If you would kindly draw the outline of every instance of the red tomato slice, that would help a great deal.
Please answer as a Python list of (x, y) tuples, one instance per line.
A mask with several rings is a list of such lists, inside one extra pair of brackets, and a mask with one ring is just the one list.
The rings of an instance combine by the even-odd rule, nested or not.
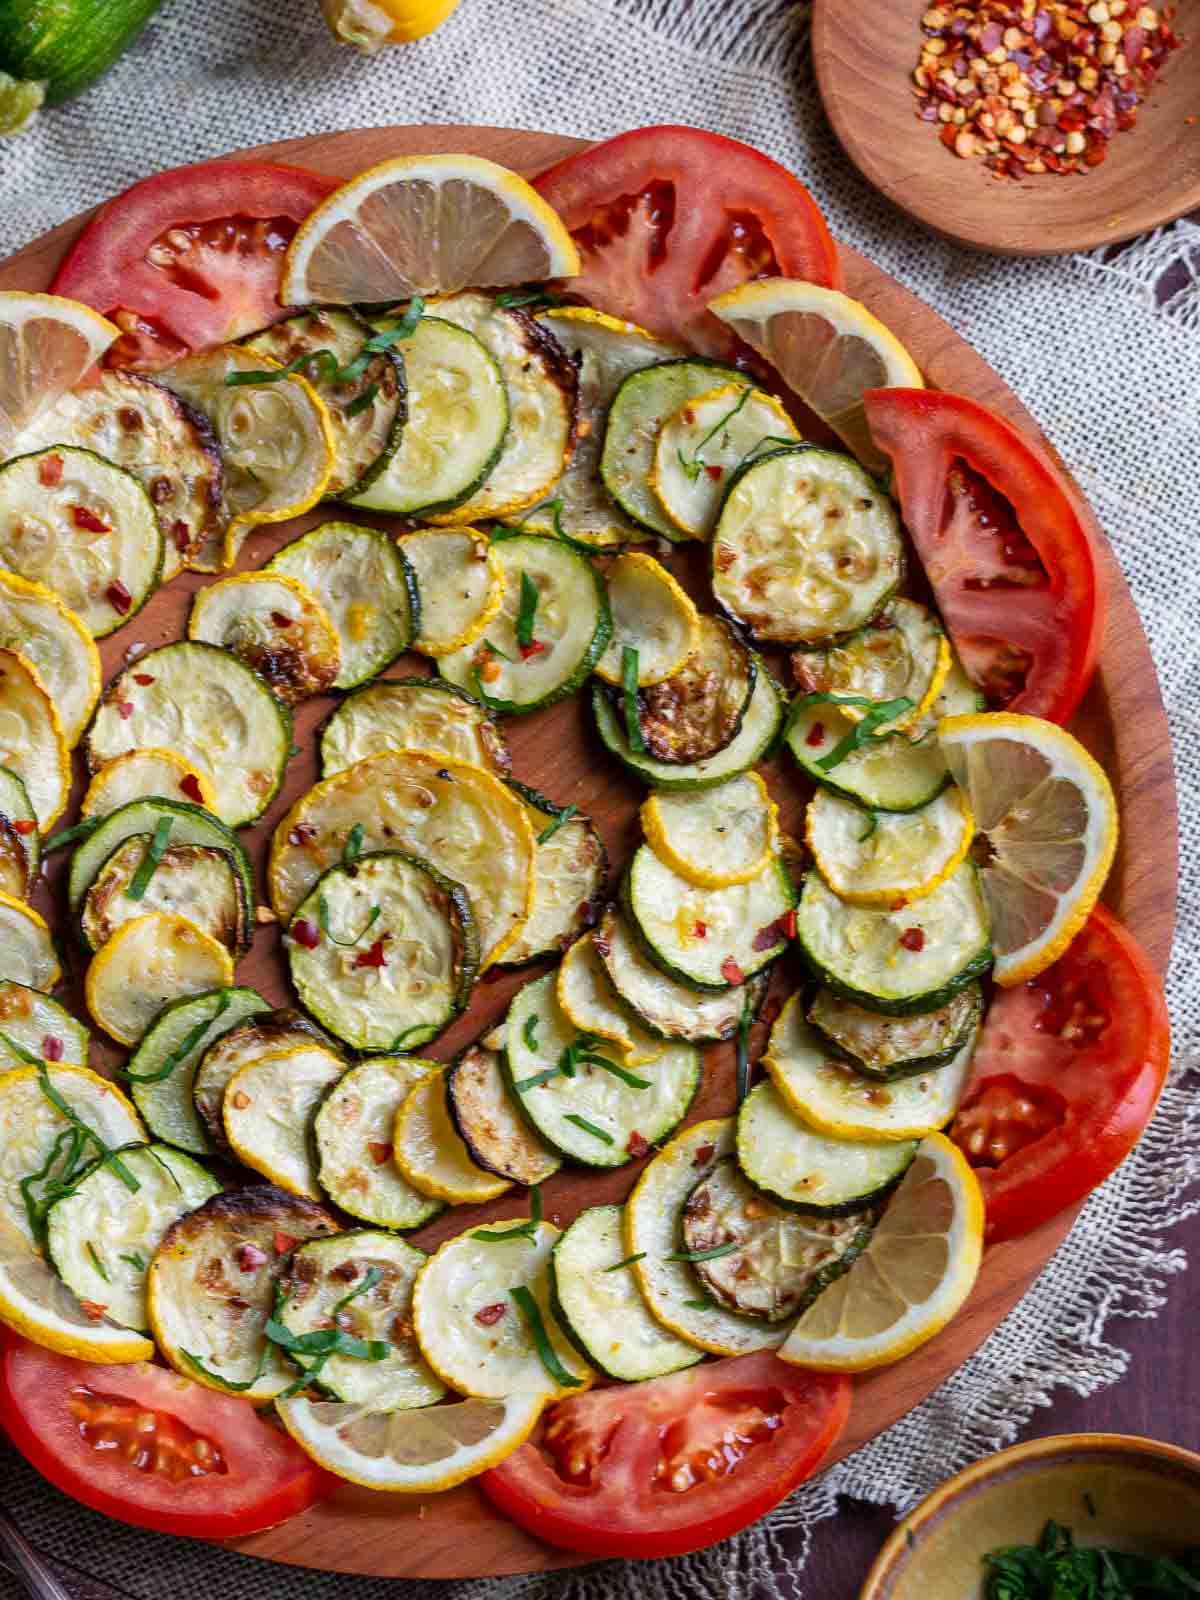
[(885, 389), (865, 393), (866, 414), (874, 442), (891, 458), (903, 516), (951, 636), (966, 669), (984, 691), (991, 706), (1065, 722), (1077, 707), (1094, 672), (1104, 622), (1107, 580), (1072, 489), (1045, 454), (993, 411), (962, 396), (929, 390)]
[(722, 1540), (764, 1515), (813, 1473), (844, 1426), (850, 1404), (850, 1382), (843, 1376), (809, 1373), (765, 1353), (703, 1363), (688, 1371), (634, 1385), (600, 1388), (561, 1401), (547, 1412), (534, 1439), (478, 1480), (491, 1499), (522, 1528), (552, 1544), (596, 1555), (650, 1558), (683, 1554)]
[(280, 1524), (326, 1495), (337, 1481), (318, 1468), (288, 1436), (263, 1422), (247, 1400), (218, 1393), (152, 1364), (95, 1365), (50, 1352), (5, 1329), (0, 1357), (0, 1416), (15, 1446), (45, 1478), (76, 1500), (117, 1520), (167, 1533), (219, 1539), (243, 1536)]
[(138, 183), (103, 206), (68, 252), (52, 285), (52, 291), (87, 303), (116, 322), (123, 334), (106, 354), (105, 365), (147, 370), (159, 369), (189, 351), (240, 338), (287, 314), (276, 298), (283, 256), (302, 219), (337, 186), (336, 180), (301, 169), (260, 162), (215, 161), (166, 171)]
[(698, 350), (728, 358), (734, 343), (728, 330), (706, 311), (707, 301), (751, 278), (781, 275), (839, 288), (841, 276), (836, 246), (810, 192), (784, 168), (751, 147), (716, 134), (681, 126), (655, 126), (624, 133), (566, 159), (535, 179), (535, 186), (562, 217), (581, 251), (584, 271), (567, 286), (601, 309)]
[(1134, 938), (1109, 911), (1098, 905), (1064, 955), (1042, 974), (1022, 985), (994, 993), (974, 1058), (972, 1075), (950, 1133), (978, 1173), (986, 1203), (986, 1237), (992, 1242), (1024, 1234), (1078, 1201), (1111, 1174), (1133, 1147), (1153, 1112), (1168, 1067), (1170, 1034), (1162, 983)]

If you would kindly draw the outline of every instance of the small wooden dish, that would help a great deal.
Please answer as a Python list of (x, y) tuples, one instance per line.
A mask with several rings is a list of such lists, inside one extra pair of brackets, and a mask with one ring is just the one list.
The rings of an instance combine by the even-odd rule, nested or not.
[(1200, 0), (1182, 0), (1173, 24), (1183, 40), (1140, 108), (1137, 127), (1112, 139), (1105, 162), (1082, 175), (1038, 175), (1019, 181), (995, 178), (980, 159), (960, 159), (939, 142), (937, 126), (918, 120), (911, 76), (920, 55), (920, 22), (929, 0), (815, 0), (812, 33), (816, 76), (827, 114), (847, 154), (868, 180), (917, 221), (960, 243), (1006, 255), (1047, 255), (1072, 252), (1129, 239), (1200, 207)]
[(1200, 1521), (1200, 1456), (1179, 1446), (1132, 1436), (1086, 1433), (1033, 1439), (980, 1461), (941, 1485), (892, 1533), (869, 1573), (858, 1600), (957, 1600), (983, 1593), (983, 1554), (1008, 1544), (1036, 1544), (1048, 1519), (1071, 1529), (1078, 1545), (1105, 1545), (1143, 1555), (1178, 1556), (1195, 1544)]

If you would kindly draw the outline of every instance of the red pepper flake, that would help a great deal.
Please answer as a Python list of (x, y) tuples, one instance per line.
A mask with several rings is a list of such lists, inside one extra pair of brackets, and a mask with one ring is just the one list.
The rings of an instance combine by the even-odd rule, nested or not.
[(693, 1165), (697, 1167), (703, 1166), (712, 1160), (716, 1148), (710, 1144), (705, 1144), (698, 1148), (693, 1159)]
[(795, 939), (797, 931), (797, 910), (793, 907), (780, 920), (784, 936), (790, 939)]
[(299, 823), (288, 833), (288, 843), (294, 846), (301, 846), (312, 842), (317, 836), (317, 830), (313, 825), (305, 823)]
[(540, 641), (533, 640), (526, 644), (518, 645), (519, 653), (524, 661), (547, 652), (548, 647)]
[(708, 477), (715, 482), (720, 481), (724, 473), (724, 468), (717, 464), (704, 464), (704, 470)]
[(818, 721), (813, 724), (806, 737), (806, 745), (813, 748), (819, 747), (825, 741), (825, 729), (822, 722)]
[(125, 585), (118, 579), (110, 583), (105, 590), (105, 596), (114, 609), (123, 616), (128, 614), (132, 605), (132, 595)]
[(293, 940), (304, 948), (311, 950), (317, 948), (321, 941), (321, 931), (317, 924), (306, 918), (302, 918), (294, 922), (290, 930), (290, 934)]
[(156, 680), (154, 676), (146, 673), (134, 673), (133, 678), (134, 682), (141, 686), (151, 686)]
[(693, 936), (700, 939), (706, 938), (708, 930), (707, 925), (703, 920), (696, 920), (693, 925)]
[(294, 619), (279, 611), (272, 611), (270, 614), (270, 619), (275, 628), (284, 629), (291, 627), (294, 623)]
[(81, 1308), (90, 1320), (99, 1321), (106, 1315), (107, 1305), (99, 1303), (86, 1299), (80, 1299), (79, 1303)]
[(731, 957), (727, 957), (721, 964), (720, 972), (723, 979), (730, 985), (739, 985), (745, 982), (745, 975), (737, 962)]
[(392, 1143), (380, 1141), (368, 1141), (368, 1149), (373, 1163), (377, 1166), (382, 1166), (391, 1159), (393, 1152)]
[(276, 1231), (273, 1240), (273, 1247), (277, 1255), (283, 1255), (294, 1249), (298, 1242), (297, 1238), (283, 1231)]
[(188, 773), (181, 779), (178, 786), (188, 799), (197, 804), (203, 804), (203, 796), (198, 777), (193, 773)]
[[(267, 1263), (269, 1259), (268, 1254), (257, 1245), (251, 1242), (244, 1242), (238, 1246), (234, 1253), (237, 1266), (243, 1272), (253, 1271)], [(277, 1239), (283, 1236), (277, 1235)]]
[(648, 1142), (638, 1131), (634, 1130), (629, 1136), (626, 1147), (627, 1152), (632, 1158), (637, 1159), (643, 1157), (648, 1153), (650, 1146)]
[(902, 947), (912, 952), (919, 952), (923, 950), (925, 943), (925, 934), (922, 928), (918, 927), (907, 928), (900, 936), (899, 942)]
[(38, 479), (43, 487), (53, 487), (60, 483), (64, 469), (64, 460), (59, 454), (47, 454), (40, 459), (38, 465)]
[(134, 709), (133, 704), (127, 701), (117, 702), (117, 711), (122, 720), (127, 720), (132, 716)]
[(177, 519), (172, 523), (171, 532), (177, 553), (184, 554), (188, 551), (191, 541), (190, 530), (187, 523), (181, 519)]
[(361, 952), (355, 957), (354, 970), (368, 968), (382, 969), (386, 964), (386, 956), (384, 948), (384, 938), (379, 938), (365, 952)]
[(502, 1319), (506, 1313), (506, 1305), (502, 1302), (498, 1302), (480, 1308), (475, 1314), (474, 1320), (481, 1326), (489, 1327), (494, 1325)]
[(79, 505), (74, 505), (70, 507), (72, 519), (76, 527), (86, 531), (98, 533), (112, 532), (111, 526), (105, 523), (86, 507)]
[(14, 831), (21, 836), (27, 836), (33, 833), (36, 829), (36, 822), (28, 819), (17, 819), (12, 821), (11, 825)]
[(64, 1055), (64, 1046), (61, 1038), (51, 1035), (47, 1035), (42, 1039), (41, 1049), (44, 1060), (48, 1062), (58, 1062), (62, 1060)]

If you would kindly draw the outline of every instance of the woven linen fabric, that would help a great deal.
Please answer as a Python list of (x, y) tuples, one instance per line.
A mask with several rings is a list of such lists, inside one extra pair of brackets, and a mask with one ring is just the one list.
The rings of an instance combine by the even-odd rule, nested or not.
[[(772, 154), (810, 185), (834, 230), (915, 291), (974, 345), (1013, 386), (1070, 464), (1114, 543), (1151, 640), (1175, 737), (1184, 843), (1177, 943), (1169, 988), (1176, 1038), (1176, 1068), (1150, 1131), (1124, 1166), (1088, 1203), (1071, 1234), (1018, 1307), (967, 1364), (901, 1423), (800, 1491), (764, 1523), (707, 1554), (633, 1567), (599, 1563), (570, 1574), (420, 1585), (431, 1600), (675, 1600), (686, 1595), (803, 1595), (807, 1531), (846, 1495), (907, 1508), (954, 1470), (1010, 1441), (1060, 1384), (1086, 1395), (1122, 1377), (1128, 1357), (1105, 1337), (1115, 1316), (1153, 1317), (1185, 1258), (1163, 1244), (1163, 1229), (1199, 1209), (1200, 1121), (1185, 1075), (1200, 1059), (1200, 570), (1194, 552), (1200, 509), (1200, 228), (1183, 222), (1118, 251), (1054, 260), (1005, 261), (961, 250), (911, 225), (858, 177), (842, 155), (819, 107), (807, 55), (808, 5), (765, 0), (470, 0), (429, 40), (367, 60), (328, 41), (314, 0), (174, 0), (122, 62), (85, 96), (0, 148), (0, 254), (154, 170), (277, 138), (395, 122), (462, 121), (604, 136), (644, 123), (679, 121), (726, 132)], [(0, 1494), (39, 1546), (145, 1600), (244, 1600), (268, 1590), (309, 1600), (385, 1600), (396, 1583), (282, 1570), (118, 1526), (59, 1498), (10, 1455), (0, 1465)]]

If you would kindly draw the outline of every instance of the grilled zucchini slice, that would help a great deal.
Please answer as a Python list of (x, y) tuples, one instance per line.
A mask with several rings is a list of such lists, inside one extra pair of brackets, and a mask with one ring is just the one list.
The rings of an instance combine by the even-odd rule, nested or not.
[(830, 887), (842, 898), (859, 905), (893, 905), (900, 901), (915, 902), (929, 893), (952, 874), (968, 853), (976, 828), (964, 792), (953, 785), (916, 812), (877, 814), (866, 819), (861, 808), (820, 788), (806, 810), (806, 839), (818, 868)]
[(84, 899), (79, 926), (84, 946), (93, 953), (108, 941), (118, 928), (137, 917), (156, 911), (183, 915), (236, 956), (246, 953), (251, 940), (244, 886), (228, 853), (210, 846), (187, 844), (164, 848), (140, 898), (131, 897), (130, 890), (151, 849), (152, 838), (136, 834), (119, 845), (97, 875)]
[(587, 560), (564, 542), (538, 535), (506, 534), (497, 536), (492, 545), (504, 572), (505, 585), (501, 607), (477, 642), (438, 659), (439, 673), (453, 683), (476, 694), (491, 709), (509, 714), (537, 710), (570, 696), (583, 684), (611, 637), (611, 621), (604, 581)]
[(977, 981), (958, 991), (944, 1006), (929, 1012), (899, 1018), (864, 1009), (823, 988), (818, 990), (806, 1008), (806, 1020), (820, 1037), (824, 1050), (849, 1064), (858, 1073), (883, 1082), (944, 1067), (955, 1058), (979, 1022), (983, 1008), (982, 992)]
[(465, 762), (505, 775), (512, 765), (502, 731), (486, 708), (464, 691), (440, 678), (402, 678), (381, 680), (346, 696), (332, 714), (322, 731), (320, 747), (323, 776), (327, 778), (368, 757), (389, 750), (419, 750)]
[(85, 1000), (93, 1021), (119, 1043), (136, 1046), (166, 1006), (181, 999), (233, 984), (234, 966), (228, 950), (188, 918), (169, 912), (148, 912), (118, 926), (92, 958), (85, 979)]
[(562, 1163), (557, 1152), (548, 1147), (517, 1111), (507, 1083), (499, 1053), (476, 1044), (465, 1051), (444, 1075), (448, 1115), (474, 1163), (485, 1171), (525, 1186), (537, 1185), (557, 1172)]
[(5, 1041), (12, 1041), (23, 1050), (70, 1064), (86, 1065), (89, 1057), (89, 1031), (57, 1001), (29, 986), (9, 980), (0, 981), (0, 1074), (24, 1064), (24, 1058)]
[(641, 806), (640, 818), (646, 838), (655, 855), (681, 877), (700, 887), (721, 888), (752, 881), (766, 868), (779, 842), (778, 809), (761, 777), (752, 771), (731, 778), (724, 783), (695, 793), (653, 793)]
[(895, 592), (905, 572), (902, 538), (896, 510), (882, 489), (849, 455), (797, 445), (760, 454), (734, 473), (723, 499), (712, 543), (712, 586), (718, 604), (763, 643), (819, 645), (841, 639), (872, 621)]
[(409, 561), (414, 574), (421, 605), (421, 626), (412, 647), (433, 657), (449, 654), (475, 641), (500, 608), (504, 590), (504, 571), (485, 534), (470, 526), (459, 528), (422, 528), (401, 536), (397, 544)]
[(433, 1199), (457, 1203), (473, 1203), (493, 1199), (511, 1187), (511, 1182), (476, 1166), (450, 1118), (445, 1088), (445, 1068), (437, 1068), (418, 1080), (408, 1092), (397, 1111), (393, 1134), (394, 1159), (402, 1175), (416, 1191)]
[(0, 892), (13, 899), (23, 900), (29, 897), (34, 880), (29, 857), (22, 839), (9, 819), (0, 814)]
[(51, 932), (44, 920), (33, 908), (0, 892), (0, 981), (9, 981), (47, 992), (60, 983), (62, 972)]
[(631, 373), (621, 383), (610, 403), (599, 469), (605, 488), (623, 511), (638, 525), (675, 542), (689, 538), (664, 512), (653, 489), (652, 478), (655, 448), (662, 425), (685, 404), (725, 382), (746, 383), (745, 375), (719, 363), (693, 358), (683, 358), (658, 362)]
[(987, 970), (991, 963), (989, 915), (974, 866), (965, 861), (937, 888), (910, 907), (888, 909), (853, 906), (836, 895), (816, 872), (806, 876), (797, 914), (797, 941), (815, 978), (838, 995), (868, 1009), (897, 1016), (938, 1009)]
[(702, 889), (684, 879), (658, 859), (648, 845), (641, 846), (635, 854), (622, 883), (621, 898), (627, 922), (649, 959), (675, 981), (703, 992), (739, 985), (769, 964), (787, 946), (789, 914), (796, 904), (796, 892), (783, 862), (776, 856), (754, 880), (719, 889)]
[(785, 1209), (809, 1215), (847, 1216), (879, 1203), (901, 1178), (915, 1156), (919, 1139), (885, 1141), (829, 1137), (814, 1130), (792, 1110), (772, 1080), (763, 1080), (743, 1099), (737, 1118), (737, 1161), (749, 1183)]
[(298, 579), (325, 609), (340, 639), (341, 668), (332, 685), (340, 689), (353, 688), (373, 677), (409, 647), (419, 626), (419, 602), (412, 572), (402, 551), (380, 530), (342, 522), (330, 522), (313, 529), (279, 550), (264, 570)]
[(593, 938), (585, 935), (576, 940), (564, 954), (557, 971), (555, 991), (559, 1006), (568, 1022), (582, 1033), (593, 1034), (609, 1043), (614, 1055), (625, 1067), (636, 1068), (656, 1061), (664, 1054), (664, 1041), (641, 1026), (616, 994)]
[(528, 920), (516, 941), (505, 951), (504, 964), (516, 966), (549, 955), (556, 955), (597, 920), (607, 889), (608, 859), (603, 840), (591, 819), (577, 812), (576, 807), (559, 807), (541, 793), (510, 779), (509, 786), (524, 804), (534, 834), (536, 870), (533, 903)]
[[(445, 1242), (418, 1274), (413, 1302), (414, 1326), (422, 1353), (444, 1382), (463, 1394), (492, 1399), (532, 1391), (554, 1396), (588, 1387), (594, 1375), (558, 1328), (550, 1305), (549, 1260), (560, 1231), (544, 1221), (533, 1226), (530, 1235), (506, 1239), (499, 1236), (513, 1219), (499, 1219), (490, 1230), (470, 1229)], [(541, 1359), (528, 1324), (511, 1297), (513, 1288), (524, 1287), (538, 1305), (545, 1336), (562, 1368), (573, 1377), (574, 1386), (565, 1390), (550, 1376)]]
[(876, 704), (907, 697), (912, 707), (876, 729), (877, 736), (907, 730), (930, 711), (939, 694), (951, 664), (950, 646), (937, 617), (925, 606), (902, 597), (892, 601), (873, 623), (840, 643), (823, 650), (797, 650), (792, 653), (792, 668), (800, 691), (806, 694), (831, 694), (846, 697), (837, 707), (851, 722), (862, 721), (872, 706), (855, 703), (860, 698)]
[(173, 751), (162, 749), (139, 749), (130, 751), (103, 766), (91, 779), (80, 806), (81, 820), (100, 819), (136, 800), (154, 797), (186, 795), (196, 805), (212, 812), (216, 804), (215, 792), (208, 777)]
[(411, 1330), (412, 1290), (418, 1272), (428, 1259), (424, 1252), (386, 1233), (364, 1229), (306, 1241), (292, 1253), (281, 1286), (276, 1318), (292, 1335), (300, 1336), (335, 1326), (362, 1340), (385, 1342), (389, 1352), (377, 1362), (337, 1354), (324, 1361), (295, 1353), (292, 1358), (311, 1375), (313, 1387), (338, 1401), (388, 1412), (436, 1404), (447, 1391), (421, 1357)]
[[(407, 412), (403, 362), (393, 349), (370, 353), (359, 376), (334, 384), (311, 368), (306, 374), (316, 379), (326, 408), (334, 449), (333, 469), (324, 493), (327, 498), (350, 499), (368, 487), (384, 470), (400, 444)], [(368, 324), (348, 308), (312, 307), (273, 324), (242, 342), (247, 349), (285, 367), (318, 351), (330, 351), (340, 368), (357, 361), (372, 331)]]
[(302, 1003), (332, 1035), (359, 1051), (392, 1052), (415, 1048), (437, 1035), (468, 1005), (479, 962), (478, 936), (466, 891), (425, 862), (394, 851), (369, 852), (328, 870), (297, 909), (286, 945), (291, 978)]
[(259, 673), (279, 699), (289, 706), (329, 690), (341, 670), (341, 643), (331, 618), (303, 583), (282, 573), (253, 572), (236, 574), (197, 591), (188, 622), (188, 637), (228, 649)]
[(110, 682), (87, 736), (87, 757), (92, 771), (134, 748), (166, 747), (175, 751), (210, 777), (217, 800), (217, 815), (233, 828), (259, 817), (278, 791), (289, 756), (292, 732), (290, 716), (257, 673), (230, 652), (207, 643), (188, 641), (169, 644), (144, 655)]
[(613, 686), (622, 685), (625, 649), (637, 651), (637, 684), (644, 687), (675, 677), (700, 645), (700, 620), (693, 602), (662, 563), (641, 552), (627, 552), (615, 558), (605, 574), (614, 634), (594, 669), (597, 675)]
[(291, 1384), (296, 1374), (277, 1347), (265, 1341), (264, 1327), (275, 1306), (278, 1282), (287, 1266), (289, 1250), (305, 1240), (335, 1233), (338, 1225), (321, 1207), (267, 1183), (220, 1193), (175, 1222), (166, 1233), (151, 1264), (147, 1282), (147, 1302), (151, 1326), (161, 1353), (178, 1372), (213, 1389), (238, 1392), (257, 1406), (265, 1403)]
[(783, 721), (784, 707), (781, 691), (762, 662), (757, 657), (754, 687), (735, 738), (718, 753), (687, 766), (664, 762), (630, 748), (620, 709), (602, 685), (593, 686), (592, 709), (602, 742), (629, 770), (656, 789), (681, 792), (707, 788), (745, 771), (765, 757)]
[(223, 1113), (224, 1092), (229, 1081), (242, 1066), (261, 1056), (313, 1044), (328, 1045), (332, 1042), (319, 1027), (299, 1011), (289, 1008), (271, 1011), (261, 1001), (242, 1020), (212, 1039), (194, 1064), (191, 1086), (191, 1098), (196, 1113), (213, 1149), (232, 1160), (233, 1153), (225, 1136)]
[(713, 531), (726, 484), (734, 471), (767, 441), (777, 444), (801, 438), (780, 401), (744, 380), (718, 386), (687, 401), (662, 424), (656, 441), (650, 475), (651, 487), (662, 511), (684, 535), (706, 540)]
[(637, 1257), (632, 1268), (649, 1310), (658, 1323), (698, 1349), (719, 1355), (738, 1355), (776, 1347), (785, 1338), (786, 1328), (732, 1312), (702, 1293), (692, 1265), (682, 1258), (682, 1214), (689, 1195), (734, 1148), (733, 1118), (704, 1120), (684, 1130), (648, 1163), (625, 1206), (625, 1246), (628, 1253)]
[(695, 1258), (691, 1264), (704, 1290), (729, 1311), (775, 1323), (791, 1320), (813, 1302), (826, 1286), (845, 1271), (870, 1240), (875, 1213), (868, 1208), (838, 1217), (804, 1217), (783, 1209), (754, 1189), (731, 1157), (718, 1161), (711, 1172), (692, 1189), (683, 1209), (681, 1236), (683, 1250)]
[(410, 1089), (426, 1074), (442, 1070), (437, 1064), (399, 1055), (367, 1059), (348, 1069), (327, 1093), (318, 1108), (313, 1123), (318, 1181), (330, 1200), (349, 1215), (379, 1227), (401, 1230), (417, 1228), (440, 1213), (444, 1204), (411, 1187), (393, 1161), (393, 1139), (396, 1115)]
[(697, 648), (676, 674), (639, 692), (638, 720), (646, 753), (654, 760), (676, 766), (693, 765), (720, 753), (736, 738), (753, 693), (758, 659), (745, 647), (729, 623), (707, 614), (698, 619)]
[(45, 584), (32, 582), (0, 569), (0, 647), (20, 652), (36, 669), (58, 713), (67, 745), (72, 748), (80, 737), (98, 701), (102, 682), (100, 660), (93, 637), (83, 623)]
[(487, 348), (499, 366), (508, 398), (510, 418), (501, 451), (482, 485), (456, 508), (431, 515), (432, 522), (460, 524), (512, 515), (538, 502), (559, 478), (569, 461), (574, 442), (578, 383), (576, 371), (552, 333), (523, 310), (499, 305), (489, 296), (472, 290), (435, 301), (435, 315), (470, 332)]
[[(347, 497), (354, 506), (411, 517), (460, 505), (485, 483), (501, 452), (509, 423), (509, 401), (499, 364), (475, 334), (440, 317), (422, 316), (405, 340), (403, 354), (409, 415), (399, 446), (378, 477)], [(396, 327), (395, 316), (371, 321), (376, 332)]]
[(33, 664), (20, 653), (0, 647), (0, 764), (19, 779), (42, 833), (49, 829), (65, 809), (71, 782), (69, 753), (57, 710)]
[(240, 1161), (290, 1193), (318, 1201), (323, 1197), (316, 1175), (309, 1125), (322, 1097), (345, 1071), (345, 1062), (331, 1051), (315, 1043), (258, 1056), (238, 1069), (227, 1084), (222, 1105), (226, 1140)]
[(636, 1278), (626, 1260), (623, 1210), (618, 1205), (599, 1205), (583, 1211), (555, 1243), (550, 1258), (551, 1303), (559, 1324), (584, 1357), (607, 1376), (619, 1381), (634, 1382), (660, 1376), (692, 1366), (702, 1358), (702, 1352), (660, 1327), (647, 1310)]
[(191, 1158), (166, 1145), (131, 1145), (118, 1152), (122, 1167), (138, 1187), (133, 1194), (106, 1157), (97, 1161), (47, 1213), (46, 1251), (62, 1279), (81, 1301), (104, 1306), (108, 1319), (130, 1329), (145, 1330), (149, 1325), (145, 1299), (145, 1285), (149, 1264), (169, 1225), (219, 1192), (222, 1186)]
[(97, 828), (75, 847), (68, 878), (68, 898), (72, 911), (78, 911), (89, 888), (104, 864), (121, 843), (137, 835), (154, 834), (160, 822), (169, 817), (171, 821), (170, 840), (175, 845), (194, 844), (213, 847), (230, 855), (244, 886), (248, 902), (253, 905), (253, 877), (245, 852), (230, 829), (209, 812), (196, 805), (155, 797), (130, 801), (109, 812)]
[(791, 704), (782, 741), (803, 772), (818, 785), (868, 811), (905, 813), (918, 810), (931, 803), (951, 781), (948, 767), (935, 738), (912, 739), (901, 733), (859, 746), (834, 760), (838, 747), (854, 732), (854, 725), (840, 707), (821, 696), (801, 695)]
[(0, 564), (28, 580), (44, 583), (71, 609), (95, 638), (108, 635), (128, 622), (159, 584), (163, 566), (163, 537), (157, 514), (143, 485), (133, 474), (87, 450), (58, 445), (54, 449), (17, 457), (0, 466)]
[(162, 1012), (126, 1065), (132, 1096), (152, 1133), (165, 1142), (196, 1155), (208, 1155), (214, 1148), (195, 1112), (191, 1089), (200, 1063), (213, 1043), (248, 1018), (269, 1012), (269, 1006), (253, 989), (227, 988), (175, 1002)]
[(37, 827), (37, 819), (26, 787), (16, 772), (0, 764), (0, 815), (12, 824), (22, 843), (28, 859), (30, 878), (36, 878), (41, 862), (41, 842)]
[(480, 937), (482, 971), (504, 955), (522, 931), (532, 905), (535, 887), (534, 836), (522, 805), (496, 777), (475, 766), (423, 752), (383, 752), (322, 781), (299, 800), (278, 824), (272, 841), (269, 876), (272, 904), (280, 918), (287, 921), (323, 871), (340, 860), (351, 834), (361, 827), (359, 842), (363, 850), (395, 848), (424, 860), (467, 889)]

